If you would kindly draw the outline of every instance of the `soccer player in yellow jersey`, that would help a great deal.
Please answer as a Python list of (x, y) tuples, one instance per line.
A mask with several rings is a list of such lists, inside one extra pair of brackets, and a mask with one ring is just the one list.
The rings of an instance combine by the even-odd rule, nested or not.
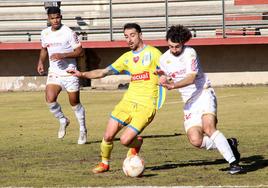
[(148, 126), (155, 116), (156, 110), (162, 103), (158, 101), (164, 100), (164, 96), (161, 93), (161, 87), (158, 86), (158, 76), (154, 74), (154, 73), (159, 66), (159, 60), (161, 53), (159, 50), (154, 47), (144, 44), (142, 37), (141, 27), (135, 23), (127, 23), (123, 27), (125, 39), (131, 51), (125, 53), (109, 66), (104, 69), (98, 69), (87, 72), (80, 72), (76, 70), (68, 71), (76, 76), (92, 79), (97, 78), (102, 78), (108, 75), (123, 73), (123, 71), (131, 76), (131, 80), (129, 87), (122, 100), (115, 107), (111, 114), (101, 145), (101, 153), (102, 161), (93, 169), (93, 173), (102, 173), (109, 170), (109, 166), (111, 154), (113, 147), (113, 140), (117, 133), (125, 126), (124, 132), (121, 134), (120, 143), (129, 148), (127, 155), (137, 155), (141, 147), (143, 141), (141, 136), (138, 135), (143, 131), (143, 129)]

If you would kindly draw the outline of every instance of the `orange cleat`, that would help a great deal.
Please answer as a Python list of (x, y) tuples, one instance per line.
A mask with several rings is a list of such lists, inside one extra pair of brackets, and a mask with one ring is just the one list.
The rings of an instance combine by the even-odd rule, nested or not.
[(109, 165), (105, 164), (102, 162), (101, 162), (91, 171), (96, 174), (101, 173), (108, 171), (109, 171)]

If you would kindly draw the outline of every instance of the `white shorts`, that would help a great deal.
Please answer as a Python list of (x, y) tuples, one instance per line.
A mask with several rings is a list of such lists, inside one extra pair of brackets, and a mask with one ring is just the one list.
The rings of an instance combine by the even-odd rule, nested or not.
[(217, 101), (215, 93), (213, 89), (211, 88), (207, 88), (209, 89), (204, 89), (198, 98), (192, 102), (187, 102), (184, 107), (184, 126), (186, 133), (188, 130), (188, 129), (194, 126), (202, 126), (202, 116), (205, 114), (211, 114), (215, 115), (216, 118), (217, 114)]
[(49, 73), (47, 77), (47, 80), (46, 85), (53, 84), (61, 86), (61, 88), (69, 92), (75, 92), (79, 90), (79, 81), (78, 77), (77, 77), (70, 75), (63, 76), (53, 73)]

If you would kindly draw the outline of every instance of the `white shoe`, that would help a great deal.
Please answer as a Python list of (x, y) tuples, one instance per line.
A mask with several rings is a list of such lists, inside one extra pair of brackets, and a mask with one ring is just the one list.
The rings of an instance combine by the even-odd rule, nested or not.
[(81, 131), (79, 135), (78, 142), (78, 144), (85, 144), (87, 141), (87, 131)]
[(60, 126), (58, 132), (58, 138), (60, 139), (64, 138), (64, 137), (66, 133), (66, 129), (70, 123), (70, 120), (66, 118), (66, 123), (64, 124), (60, 124)]

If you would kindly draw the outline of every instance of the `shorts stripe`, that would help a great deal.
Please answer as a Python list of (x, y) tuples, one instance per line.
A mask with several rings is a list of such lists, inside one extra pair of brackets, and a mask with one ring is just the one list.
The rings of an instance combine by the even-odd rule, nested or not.
[(134, 127), (130, 125), (126, 126), (132, 129), (137, 133), (140, 133), (140, 131)]
[(111, 118), (115, 120), (124, 126), (127, 126), (128, 124), (122, 121), (115, 117), (111, 115)]

